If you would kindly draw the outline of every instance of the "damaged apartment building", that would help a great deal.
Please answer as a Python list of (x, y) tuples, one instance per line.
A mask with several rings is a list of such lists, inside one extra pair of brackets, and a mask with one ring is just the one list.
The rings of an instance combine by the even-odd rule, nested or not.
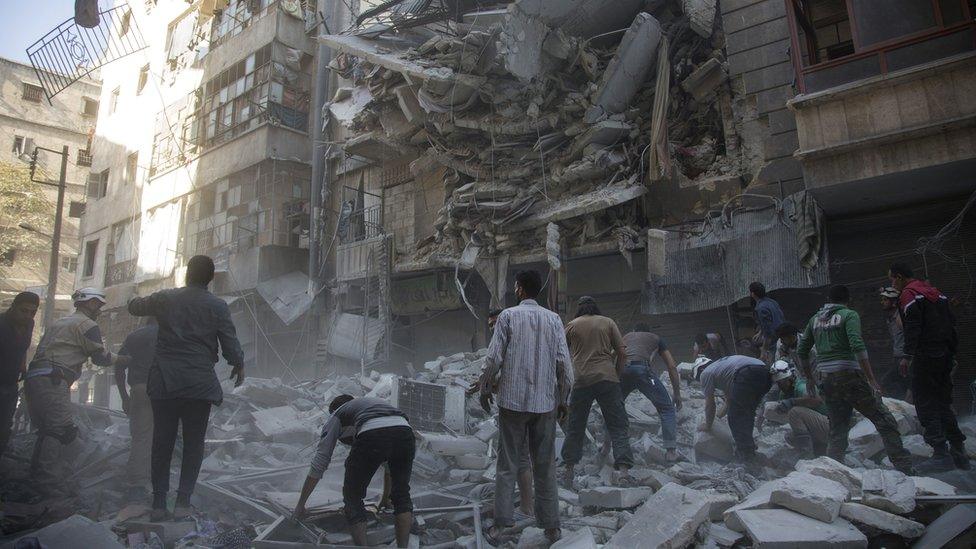
[[(167, 287), (182, 286), (185, 262), (196, 253), (213, 256), (218, 269), (212, 290), (228, 302), (252, 373), (272, 377), (282, 369), (281, 359), (306, 362), (315, 340), (302, 337), (302, 304), (308, 288), (308, 216), (311, 145), (307, 133), (314, 39), (309, 35), (316, 17), (299, 3), (264, 0), (220, 2), (144, 1), (116, 2), (112, 16), (120, 20), (113, 32), (122, 44), (133, 44), (131, 53), (104, 66), (101, 105), (92, 146), (92, 165), (82, 226), (80, 262), (75, 285), (104, 287), (109, 300), (99, 321), (113, 351), (139, 322), (125, 311), (129, 299)], [(108, 398), (109, 377), (99, 375), (91, 392), (97, 402)], [(289, 356), (276, 357), (266, 338), (278, 349), (289, 349)]]
[[(548, 305), (570, 317), (577, 297), (590, 294), (625, 329), (645, 320), (683, 355), (696, 332), (715, 331), (737, 339), (754, 333), (747, 287), (752, 280), (764, 281), (795, 324), (804, 323), (822, 302), (826, 284), (850, 284), (873, 353), (883, 364), (890, 353), (876, 295), (891, 261), (909, 261), (956, 300), (961, 330), (973, 329), (972, 273), (973, 218), (964, 216), (976, 184), (974, 2), (968, 0), (875, 2), (866, 0), (518, 0), (507, 2), (444, 0), (431, 2), (361, 2), (357, 11), (334, 19), (318, 38), (333, 74), (321, 107), (323, 137), (314, 150), (328, 166), (322, 185), (323, 209), (311, 222), (330, 303), (323, 311), (319, 353), (360, 365), (416, 363), (485, 346), (487, 310), (516, 303), (510, 281), (517, 269), (534, 268), (546, 274)], [(967, 340), (961, 350), (965, 383), (957, 383), (959, 402), (967, 402), (976, 348)]]

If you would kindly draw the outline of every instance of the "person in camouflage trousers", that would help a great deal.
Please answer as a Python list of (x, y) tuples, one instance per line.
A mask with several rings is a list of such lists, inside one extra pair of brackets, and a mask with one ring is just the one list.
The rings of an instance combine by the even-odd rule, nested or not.
[(862, 336), (859, 314), (847, 307), (850, 297), (849, 288), (837, 284), (829, 289), (829, 300), (807, 324), (797, 351), (803, 372), (809, 384), (813, 377), (809, 364), (812, 349), (816, 349), (819, 386), (828, 410), (829, 428), (827, 455), (843, 464), (847, 446), (853, 410), (857, 410), (872, 422), (881, 436), (888, 456), (895, 468), (909, 476), (915, 473), (909, 452), (904, 449), (896, 421), (882, 401), (880, 388), (874, 376)]

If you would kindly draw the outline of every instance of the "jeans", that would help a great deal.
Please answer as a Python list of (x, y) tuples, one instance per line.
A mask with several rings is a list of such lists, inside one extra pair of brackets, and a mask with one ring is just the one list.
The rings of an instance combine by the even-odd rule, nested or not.
[(499, 449), (496, 465), (495, 522), (501, 526), (512, 526), (514, 513), (514, 491), (518, 473), (521, 469), (521, 463), (527, 459), (523, 454), (527, 450), (531, 460), (535, 495), (534, 510), (538, 526), (544, 529), (559, 528), (559, 506), (555, 464), (555, 444), (556, 422), (555, 412), (541, 413), (520, 412), (499, 408)]
[(661, 420), (662, 430), (662, 436), (665, 448), (670, 449), (676, 448), (676, 411), (671, 397), (664, 385), (646, 362), (640, 361), (629, 362), (624, 370), (620, 385), (623, 400), (635, 389), (639, 390), (642, 394), (650, 400), (657, 410)]
[(383, 462), (388, 464), (391, 480), (390, 500), (396, 514), (411, 512), (413, 508), (410, 493), (410, 479), (415, 453), (415, 442), (413, 430), (406, 426), (395, 426), (365, 431), (357, 435), (345, 463), (345, 472), (343, 488), (344, 514), (349, 524), (353, 525), (367, 521), (368, 516), (363, 503), (369, 483)]
[(947, 442), (955, 446), (961, 446), (966, 438), (959, 428), (955, 414), (952, 408), (952, 381), (951, 377), (952, 357), (947, 355), (943, 357), (931, 357), (915, 356), (911, 382), (917, 414), (922, 427), (925, 442), (934, 448), (944, 447)]
[(771, 387), (771, 379), (766, 366), (746, 366), (739, 369), (734, 375), (728, 395), (728, 421), (735, 445), (735, 452), (740, 459), (750, 459), (755, 453), (756, 449), (753, 434), (757, 409), (761, 401)]
[(176, 398), (178, 399), (152, 399), (153, 432), (151, 460), (151, 476), (153, 491), (153, 508), (158, 509), (165, 509), (167, 496), (169, 489), (170, 466), (179, 427), (182, 422), (183, 440), (182, 460), (177, 500), (177, 506), (188, 506), (203, 460), (204, 442), (211, 409), (211, 402), (206, 400)]
[(611, 440), (616, 468), (623, 466), (629, 467), (633, 465), (633, 457), (629, 439), (629, 420), (624, 405), (619, 383), (610, 381), (603, 381), (584, 387), (573, 388), (570, 398), (570, 408), (566, 431), (566, 438), (562, 451), (562, 457), (566, 465), (576, 465), (581, 459), (588, 418), (593, 401), (596, 400), (601, 409)]
[(10, 438), (13, 427), (13, 422), (17, 407), (19, 389), (17, 383), (0, 385), (0, 455), (3, 454)]

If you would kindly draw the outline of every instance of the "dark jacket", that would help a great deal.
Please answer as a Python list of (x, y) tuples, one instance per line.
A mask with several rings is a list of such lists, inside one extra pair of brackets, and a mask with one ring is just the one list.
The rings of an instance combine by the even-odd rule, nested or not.
[(0, 385), (12, 385), (17, 383), (25, 364), (26, 356), (31, 343), (31, 337), (34, 325), (33, 320), (27, 325), (22, 327), (15, 324), (6, 311), (0, 314)]
[(915, 279), (911, 281), (901, 292), (899, 303), (903, 321), (904, 335), (904, 353), (908, 356), (941, 357), (956, 354), (958, 340), (955, 324), (955, 319), (949, 307), (948, 299), (936, 288), (923, 281)]
[(135, 316), (156, 316), (159, 327), (155, 357), (149, 372), (147, 392), (152, 399), (186, 398), (206, 400), (218, 404), (222, 401), (223, 394), (213, 366), (218, 361), (218, 346), (227, 362), (235, 366), (243, 364), (243, 355), (227, 304), (211, 293), (204, 286), (192, 285), (181, 288), (160, 291), (144, 298), (135, 298), (128, 303), (128, 311)]
[(778, 302), (768, 297), (764, 297), (757, 300), (755, 307), (755, 316), (758, 324), (763, 335), (765, 349), (772, 349), (776, 341), (776, 329), (785, 322), (785, 316)]

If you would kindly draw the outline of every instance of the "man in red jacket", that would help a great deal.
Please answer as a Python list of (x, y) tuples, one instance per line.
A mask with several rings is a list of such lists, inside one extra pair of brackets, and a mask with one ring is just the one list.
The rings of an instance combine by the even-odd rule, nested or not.
[(904, 264), (896, 263), (889, 268), (888, 275), (894, 288), (900, 292), (899, 308), (904, 328), (904, 353), (908, 363), (902, 362), (902, 374), (906, 376), (909, 362), (912, 370), (912, 391), (918, 416), (926, 443), (933, 447), (933, 456), (918, 466), (919, 472), (931, 473), (959, 468), (968, 470), (970, 466), (964, 444), (965, 436), (960, 430), (952, 406), (952, 385), (951, 372), (954, 366), (958, 340), (953, 316), (947, 298), (936, 288), (924, 281), (914, 278), (911, 268)]

